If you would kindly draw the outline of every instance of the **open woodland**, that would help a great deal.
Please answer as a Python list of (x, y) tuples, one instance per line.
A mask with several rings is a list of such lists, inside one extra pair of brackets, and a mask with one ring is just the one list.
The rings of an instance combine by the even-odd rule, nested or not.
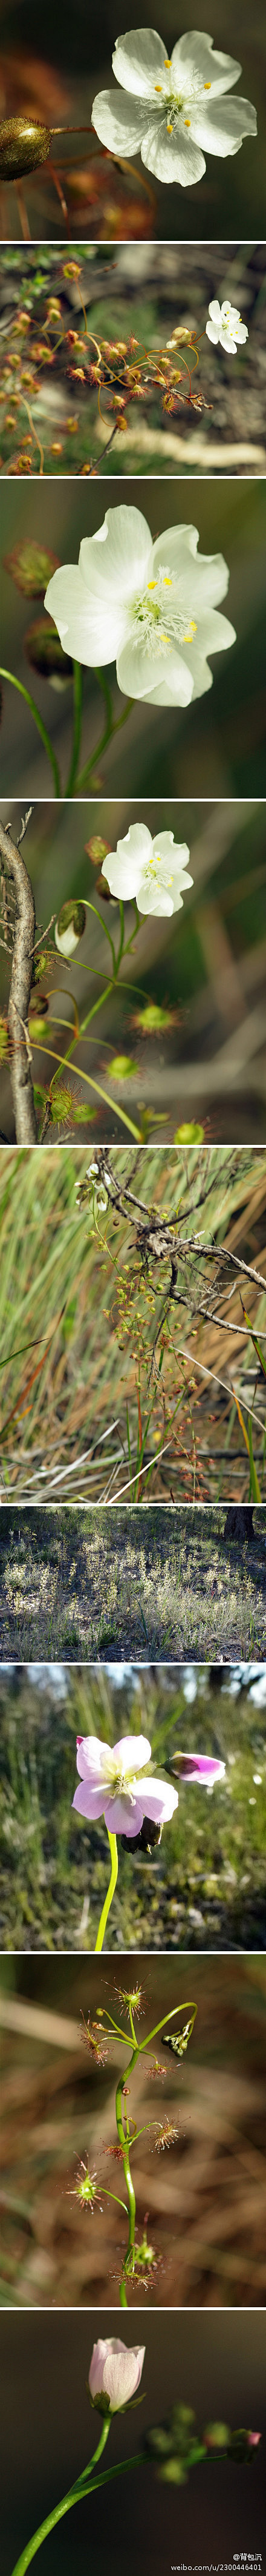
[(143, 1662), (192, 1659), (229, 1663), (244, 1657), (264, 1661), (266, 1634), (266, 1509), (255, 1509), (254, 1533), (250, 1538), (226, 1537), (224, 1510), (212, 1506), (193, 1507), (117, 1505), (111, 1507), (51, 1506), (0, 1511), (0, 1659), (41, 1660), (63, 1657), (70, 1661), (123, 1663), (128, 1656)]
[(112, 1746), (125, 1734), (146, 1733), (156, 1774), (176, 1786), (175, 1751), (206, 1754), (225, 1763), (225, 1774), (212, 1791), (178, 1777), (178, 1807), (153, 1852), (124, 1848), (119, 1835), (119, 1872), (106, 1935), (107, 1950), (188, 1952), (266, 1949), (265, 1871), (266, 1675), (255, 1658), (239, 1666), (165, 1664), (89, 1664), (54, 1664), (51, 1643), (49, 1664), (35, 1663), (36, 1645), (34, 1638), (31, 1665), (8, 1664), (0, 1673), (1, 1752), (0, 1761), (1, 1946), (4, 1951), (89, 1953), (88, 2003), (91, 1995), (91, 1960), (108, 1879), (109, 1851), (103, 1817), (97, 1825), (88, 1824), (71, 1808), (76, 1784), (76, 1734), (95, 1735)]

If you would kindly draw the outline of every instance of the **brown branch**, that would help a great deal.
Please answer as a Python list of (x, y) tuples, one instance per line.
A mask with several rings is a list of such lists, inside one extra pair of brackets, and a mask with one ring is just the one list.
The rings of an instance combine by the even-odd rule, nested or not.
[(26, 1035), (33, 966), (35, 927), (35, 904), (30, 879), (23, 859), (9, 832), (0, 824), (0, 850), (8, 877), (14, 889), (15, 901), (15, 920), (8, 1017), (8, 1026), (11, 1045), (10, 1075), (15, 1122), (16, 1142), (28, 1145), (36, 1142), (37, 1132), (33, 1095), (29, 1042)]

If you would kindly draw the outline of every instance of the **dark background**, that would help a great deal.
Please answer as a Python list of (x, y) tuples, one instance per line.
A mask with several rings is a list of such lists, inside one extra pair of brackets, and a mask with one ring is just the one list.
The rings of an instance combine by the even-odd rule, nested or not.
[[(170, 2571), (171, 2561), (232, 2558), (233, 2552), (263, 2550), (263, 2510), (265, 2487), (265, 2447), (251, 2468), (212, 2464), (193, 2470), (189, 2484), (183, 2490), (161, 2485), (149, 2469), (135, 2471), (119, 2486), (110, 2488), (75, 2509), (45, 2544), (46, 2576), (87, 2576), (88, 2563), (93, 2576), (105, 2576), (107, 2556), (112, 2576), (116, 2576), (118, 2558), (126, 2563), (128, 2576), (135, 2576), (136, 2559), (140, 2572)], [(24, 2314), (5, 2317), (0, 2326), (2, 2377), (3, 2462), (2, 2507), (5, 2576), (26, 2539), (92, 2455), (100, 2418), (90, 2419), (85, 2389), (93, 2340), (88, 2317)], [(110, 2462), (138, 2453), (144, 2429), (164, 2416), (176, 2397), (194, 2406), (201, 2424), (215, 2417), (265, 2432), (265, 2320), (254, 2311), (252, 2316), (204, 2316), (134, 2315), (134, 2325), (121, 2319), (125, 2343), (147, 2341), (143, 2381), (147, 2394), (142, 2408), (114, 2422), (110, 2438)], [(94, 2338), (112, 2332), (111, 2310), (101, 2311), (93, 2319)]]
[[(265, 703), (266, 656), (265, 595), (266, 482), (221, 478), (219, 486), (205, 477), (200, 485), (188, 476), (185, 513), (182, 481), (152, 480), (148, 497), (145, 483), (139, 479), (137, 498), (134, 480), (117, 478), (112, 489), (112, 507), (122, 502), (143, 509), (153, 536), (186, 518), (198, 527), (200, 550), (209, 555), (221, 550), (230, 568), (228, 595), (222, 606), (237, 631), (237, 642), (213, 658), (213, 687), (188, 710), (153, 708), (136, 701), (124, 727), (105, 755), (99, 782), (110, 795), (129, 795), (263, 796), (266, 786)], [(0, 559), (23, 538), (33, 537), (55, 550), (64, 565), (78, 560), (81, 538), (100, 528), (110, 501), (109, 485), (103, 480), (100, 488), (75, 488), (67, 482), (30, 486), (3, 484), (0, 488)], [(63, 792), (70, 746), (72, 683), (62, 697), (30, 671), (24, 649), (25, 632), (32, 621), (32, 606), (15, 587), (9, 572), (2, 570), (2, 665), (21, 678), (36, 700), (62, 762)], [(51, 795), (52, 774), (29, 711), (14, 689), (5, 682), (1, 742), (1, 794)], [(103, 724), (103, 704), (93, 671), (84, 672), (84, 716), (81, 766), (99, 741)], [(122, 715), (126, 702), (116, 683), (115, 665), (107, 665), (107, 678), (111, 680), (115, 717)]]

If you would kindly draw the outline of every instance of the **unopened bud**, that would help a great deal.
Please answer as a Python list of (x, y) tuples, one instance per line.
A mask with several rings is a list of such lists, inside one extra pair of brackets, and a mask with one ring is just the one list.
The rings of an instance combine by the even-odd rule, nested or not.
[(58, 568), (60, 560), (54, 552), (32, 539), (18, 544), (4, 559), (5, 569), (10, 572), (17, 588), (27, 597), (42, 597), (53, 572)]
[(51, 129), (23, 115), (1, 120), (0, 131), (0, 180), (13, 181), (27, 175), (46, 161), (49, 153), (51, 138)]
[(94, 835), (85, 845), (85, 850), (91, 859), (94, 865), (98, 865), (103, 862), (107, 854), (109, 846), (104, 839), (98, 835)]
[(86, 923), (86, 910), (83, 903), (72, 899), (65, 903), (61, 909), (55, 925), (55, 944), (60, 953), (67, 958), (72, 955), (84, 934)]

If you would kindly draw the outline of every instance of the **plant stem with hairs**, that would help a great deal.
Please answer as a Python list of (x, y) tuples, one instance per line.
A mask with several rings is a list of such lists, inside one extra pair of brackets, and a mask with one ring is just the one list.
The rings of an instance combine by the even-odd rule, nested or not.
[(0, 849), (6, 872), (14, 891), (15, 901), (15, 924), (8, 1015), (8, 1026), (11, 1050), (10, 1076), (15, 1121), (16, 1141), (25, 1145), (35, 1144), (37, 1139), (37, 1126), (34, 1104), (30, 1050), (27, 1027), (29, 1003), (32, 981), (35, 931), (35, 907), (31, 882), (20, 850), (0, 822)]

